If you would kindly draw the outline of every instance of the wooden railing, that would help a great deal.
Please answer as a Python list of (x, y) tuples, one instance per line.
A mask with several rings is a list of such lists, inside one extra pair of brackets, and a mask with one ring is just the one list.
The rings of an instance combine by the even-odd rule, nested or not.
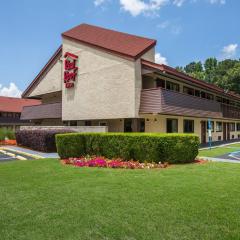
[(227, 118), (240, 119), (240, 109), (239, 107), (231, 106), (225, 104), (221, 104), (221, 108), (222, 112), (224, 118)]

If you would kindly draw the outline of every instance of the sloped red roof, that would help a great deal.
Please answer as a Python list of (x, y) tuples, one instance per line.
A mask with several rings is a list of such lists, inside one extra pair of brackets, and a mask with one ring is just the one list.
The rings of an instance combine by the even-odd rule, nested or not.
[(226, 92), (224, 89), (217, 86), (213, 84), (205, 82), (205, 81), (194, 78), (184, 73), (177, 71), (176, 69), (169, 66), (163, 64), (159, 64), (145, 60), (141, 59), (142, 67), (154, 70), (156, 70), (172, 75), (195, 84), (198, 85), (204, 89), (211, 91), (217, 92), (227, 96), (236, 98), (236, 99), (240, 100), (240, 95), (234, 92), (230, 91)]
[(0, 112), (12, 112), (21, 113), (24, 106), (28, 106), (37, 105), (41, 104), (41, 101), (38, 100), (28, 99), (17, 98), (9, 97), (0, 96)]
[(156, 45), (156, 40), (146, 38), (128, 34), (120, 32), (99, 27), (86, 24), (82, 24), (75, 27), (66, 32), (62, 33), (62, 36), (76, 40), (86, 44), (90, 45), (110, 51), (128, 57), (135, 59), (139, 57), (154, 46)]

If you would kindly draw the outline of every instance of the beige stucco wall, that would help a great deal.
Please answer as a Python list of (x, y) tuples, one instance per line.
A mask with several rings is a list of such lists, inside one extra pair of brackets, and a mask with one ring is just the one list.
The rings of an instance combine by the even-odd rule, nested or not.
[(62, 79), (61, 75), (62, 69), (62, 65), (61, 61), (57, 60), (51, 67), (49, 71), (43, 76), (40, 82), (34, 89), (30, 94), (29, 97), (33, 97), (49, 93), (57, 92), (62, 90), (61, 78)]
[[(201, 141), (201, 121), (208, 121), (208, 119), (206, 118), (202, 118), (184, 117), (180, 116), (162, 115), (143, 115), (140, 117), (145, 118), (145, 131), (148, 132), (159, 132), (166, 133), (166, 122), (167, 118), (178, 119), (178, 133), (183, 133), (183, 120), (185, 119), (190, 120), (194, 120), (194, 133), (198, 135), (199, 135)], [(230, 123), (231, 122), (236, 122), (234, 123), (240, 122), (240, 121), (234, 120), (213, 119), (211, 120), (215, 122), (214, 123), (215, 128), (213, 133), (212, 131), (212, 140), (214, 141), (218, 141), (218, 136), (221, 136), (222, 141), (223, 139), (223, 132), (216, 132), (216, 122), (226, 122)], [(234, 135), (234, 139), (238, 138), (238, 136), (240, 133), (240, 131), (233, 131), (235, 132), (230, 132), (230, 137), (232, 140), (232, 135)], [(208, 141), (208, 134), (206, 134), (206, 141)]]
[[(140, 100), (141, 78), (141, 70), (140, 61), (136, 62), (132, 60), (126, 59), (82, 44), (78, 42), (72, 41), (67, 39), (63, 39), (63, 53), (70, 52), (78, 56), (78, 75), (75, 83), (75, 87), (71, 89), (66, 89), (62, 83), (62, 88), (63, 120), (83, 120), (129, 118), (133, 118), (138, 116), (138, 112)], [(146, 57), (150, 58), (151, 53)], [(136, 91), (138, 96), (136, 98)]]
[(101, 125), (99, 124), (102, 123), (106, 123), (106, 124), (108, 127), (108, 131), (111, 132), (123, 132), (124, 130), (124, 119), (109, 119), (105, 120), (100, 120), (92, 121), (92, 125), (97, 126)]
[(141, 59), (147, 60), (148, 61), (155, 62), (155, 47), (152, 48), (144, 54), (141, 56)]

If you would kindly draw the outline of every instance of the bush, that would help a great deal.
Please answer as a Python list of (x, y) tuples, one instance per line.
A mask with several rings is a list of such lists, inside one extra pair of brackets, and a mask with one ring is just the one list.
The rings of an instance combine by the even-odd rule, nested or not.
[(58, 134), (56, 137), (56, 142), (58, 154), (61, 158), (78, 157), (83, 156), (88, 154), (91, 155), (103, 156), (109, 158), (121, 158), (125, 160), (131, 160), (129, 159), (137, 160), (141, 162), (147, 161), (148, 162), (153, 162), (186, 163), (194, 161), (194, 160), (198, 153), (199, 141), (199, 136), (188, 134), (172, 134), (138, 133), (74, 133), (72, 134)]
[(34, 150), (45, 152), (56, 152), (55, 134), (59, 133), (69, 133), (69, 130), (65, 129), (42, 129), (40, 130), (20, 130), (16, 132), (16, 140), (18, 145), (28, 147)]
[(6, 128), (0, 128), (0, 141), (6, 140), (4, 139), (7, 138), (11, 140), (15, 140), (15, 135), (14, 131)]

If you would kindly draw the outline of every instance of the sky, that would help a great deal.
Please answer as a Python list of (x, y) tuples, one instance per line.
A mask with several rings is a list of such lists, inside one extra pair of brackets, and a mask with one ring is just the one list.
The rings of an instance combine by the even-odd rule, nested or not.
[(203, 61), (209, 57), (215, 57), (220, 60), (228, 58), (240, 58), (240, 30), (239, 26), (240, 20), (240, 0), (234, 0), (64, 0), (7, 0), (0, 3), (1, 8), (0, 19), (0, 95), (18, 97), (36, 76), (61, 43), (61, 33), (81, 23), (86, 23), (150, 38), (157, 39), (155, 62), (167, 64), (174, 67), (183, 66), (193, 61)]

